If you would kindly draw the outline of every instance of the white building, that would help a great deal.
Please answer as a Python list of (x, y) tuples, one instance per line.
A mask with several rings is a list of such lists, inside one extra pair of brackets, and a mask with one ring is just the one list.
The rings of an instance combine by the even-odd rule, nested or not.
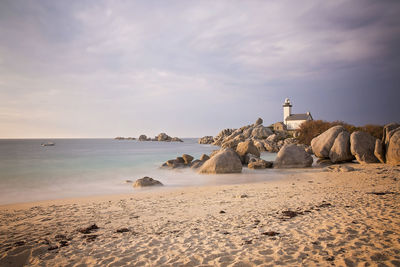
[(291, 111), (292, 106), (289, 99), (287, 97), (283, 105), (283, 121), (289, 131), (297, 130), (302, 123), (309, 120), (313, 120), (313, 119), (310, 112), (309, 112), (302, 114), (292, 114), (292, 109)]

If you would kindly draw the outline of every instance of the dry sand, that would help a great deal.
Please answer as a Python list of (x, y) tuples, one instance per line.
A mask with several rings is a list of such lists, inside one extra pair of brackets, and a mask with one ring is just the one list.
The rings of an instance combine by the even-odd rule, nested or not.
[[(356, 170), (352, 172), (326, 172), (318, 170), (308, 170), (290, 173), (282, 180), (251, 184), (187, 188), (164, 191), (146, 191), (125, 196), (63, 200), (0, 207), (0, 266), (38, 265), (43, 266), (214, 266), (274, 266), (278, 265), (299, 266), (400, 266), (400, 168), (377, 164), (365, 166), (351, 164)], [(86, 229), (86, 234), (77, 230), (95, 224), (99, 229)]]

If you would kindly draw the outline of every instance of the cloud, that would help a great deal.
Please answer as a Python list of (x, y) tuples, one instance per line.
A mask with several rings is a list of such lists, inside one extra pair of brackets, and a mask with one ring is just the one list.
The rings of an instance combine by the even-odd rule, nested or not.
[[(400, 110), (394, 105), (388, 105), (399, 93), (395, 86), (399, 81), (395, 74), (399, 69), (397, 48), (400, 34), (399, 3), (395, 1), (340, 1), (330, 2), (308, 1), (216, 1), (151, 1), (141, 2), (119, 1), (24, 2), (19, 0), (0, 2), (0, 94), (5, 112), (0, 117), (0, 126), (3, 136), (25, 136), (29, 127), (31, 136), (47, 135), (100, 136), (154, 134), (163, 131), (182, 136), (196, 136), (216, 133), (221, 127), (237, 127), (251, 122), (260, 115), (267, 124), (281, 119), (281, 103), (285, 97), (291, 97), (298, 112), (310, 110), (316, 118), (343, 120), (358, 124), (369, 122), (382, 123), (397, 119), (394, 115)], [(361, 104), (357, 116), (352, 110), (352, 102), (373, 103), (378, 90), (383, 101), (374, 109)], [(343, 107), (338, 111), (330, 99), (344, 99)], [(42, 130), (31, 130), (38, 120), (43, 121)]]

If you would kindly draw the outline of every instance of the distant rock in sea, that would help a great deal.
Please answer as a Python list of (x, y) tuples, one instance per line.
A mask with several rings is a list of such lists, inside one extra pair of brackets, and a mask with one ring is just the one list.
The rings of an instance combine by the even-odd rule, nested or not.
[(173, 138), (169, 136), (165, 133), (161, 133), (154, 138), (153, 139), (149, 138), (145, 135), (140, 135), (138, 140), (141, 141), (152, 141), (169, 142), (182, 142), (184, 141), (177, 137), (173, 137)]
[(118, 140), (136, 140), (136, 138), (132, 137), (122, 137), (118, 136), (120, 137), (116, 137), (113, 139)]

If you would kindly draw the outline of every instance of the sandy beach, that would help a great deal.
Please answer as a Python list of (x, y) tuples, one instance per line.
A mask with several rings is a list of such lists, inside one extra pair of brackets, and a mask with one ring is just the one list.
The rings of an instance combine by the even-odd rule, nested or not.
[(400, 167), (378, 164), (363, 165), (347, 164), (356, 170), (349, 172), (329, 172), (322, 169), (313, 169), (294, 171), (281, 180), (250, 184), (180, 188), (171, 190), (147, 190), (129, 195), (97, 197), (0, 206), (0, 266), (227, 266), (400, 266)]

